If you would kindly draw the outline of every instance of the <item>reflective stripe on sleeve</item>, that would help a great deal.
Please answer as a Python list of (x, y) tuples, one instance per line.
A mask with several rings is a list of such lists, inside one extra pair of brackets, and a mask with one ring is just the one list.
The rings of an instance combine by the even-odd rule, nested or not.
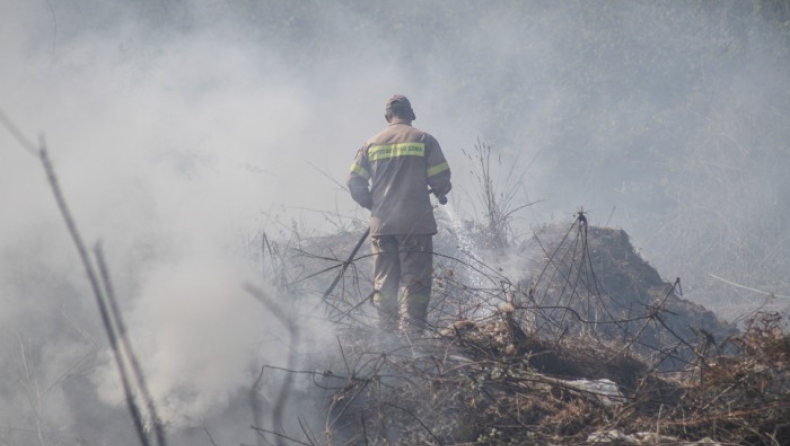
[(367, 180), (371, 177), (368, 171), (362, 167), (355, 163), (353, 163), (350, 169), (351, 171), (352, 172), (361, 177)]
[(444, 162), (432, 167), (430, 167), (427, 171), (427, 176), (430, 177), (443, 172), (447, 170), (449, 170), (449, 166), (447, 162)]
[(404, 156), (425, 156), (425, 143), (407, 142), (405, 143), (401, 143), (378, 145), (372, 146), (368, 151), (368, 158), (370, 162), (379, 160)]

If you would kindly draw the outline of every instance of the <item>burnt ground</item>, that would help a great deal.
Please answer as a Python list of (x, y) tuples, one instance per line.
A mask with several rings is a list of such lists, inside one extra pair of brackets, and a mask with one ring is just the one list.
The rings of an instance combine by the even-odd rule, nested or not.
[[(313, 380), (323, 391), (324, 433), (307, 430), (280, 437), (297, 444), (370, 445), (399, 444), (457, 445), (636, 444), (711, 444), (790, 445), (790, 337), (782, 331), (783, 316), (770, 313), (755, 313), (742, 332), (717, 319), (713, 313), (683, 299), (681, 279), (666, 281), (636, 253), (624, 230), (588, 226), (582, 217), (570, 224), (541, 227), (530, 240), (496, 254), (490, 263), (466, 254), (454, 242), (439, 238), (430, 329), (418, 340), (376, 330), (370, 297), (370, 268), (366, 243), (327, 300), (327, 314), (337, 325), (341, 359), (328, 359)], [(318, 295), (335, 275), (337, 268), (311, 277), (347, 256), (360, 234), (347, 233), (303, 242), (296, 252), (305, 273), (291, 284), (311, 285)]]

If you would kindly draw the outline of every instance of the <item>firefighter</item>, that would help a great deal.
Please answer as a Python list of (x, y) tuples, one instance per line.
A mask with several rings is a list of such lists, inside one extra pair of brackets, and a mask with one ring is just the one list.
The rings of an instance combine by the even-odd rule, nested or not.
[(378, 310), (379, 326), (385, 330), (402, 330), (408, 334), (419, 335), (425, 330), (432, 283), (432, 237), (438, 231), (429, 194), (433, 193), (442, 204), (446, 203), (445, 195), (451, 190), (451, 171), (437, 141), (432, 135), (411, 126), (416, 117), (408, 99), (402, 95), (394, 95), (385, 103), (385, 116), (388, 126), (365, 143), (357, 153), (347, 178), (347, 183), (353, 199), (361, 206), (371, 211), (370, 232), (374, 271), (374, 301)]

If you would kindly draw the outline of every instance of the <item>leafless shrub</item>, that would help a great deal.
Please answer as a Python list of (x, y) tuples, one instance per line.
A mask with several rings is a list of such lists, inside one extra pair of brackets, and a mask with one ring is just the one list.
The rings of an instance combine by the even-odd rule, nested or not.
[(504, 166), (501, 153), (495, 156), (492, 150), (492, 146), (478, 140), (472, 152), (462, 151), (473, 167), (471, 173), (477, 184), (477, 199), (482, 208), (481, 212), (483, 217), (484, 225), (479, 232), (485, 239), (486, 248), (502, 250), (515, 240), (512, 222), (515, 213), (536, 203), (524, 201), (527, 195), (523, 181), (534, 159), (529, 164), (526, 168), (519, 167), (520, 155), (510, 162), (508, 167)]

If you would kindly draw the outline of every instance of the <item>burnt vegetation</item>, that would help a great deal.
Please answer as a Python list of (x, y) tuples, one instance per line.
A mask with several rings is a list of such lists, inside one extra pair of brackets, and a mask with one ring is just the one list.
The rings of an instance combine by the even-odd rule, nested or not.
[[(681, 298), (681, 281), (665, 282), (634, 251), (624, 231), (601, 227), (588, 227), (581, 211), (574, 222), (545, 226), (515, 250), (543, 254), (526, 262), (532, 278), (514, 281), (487, 264), (472, 265), (447, 255), (437, 270), (431, 329), (422, 339), (405, 339), (394, 333), (380, 333), (371, 321), (364, 267), (361, 263), (342, 288), (328, 297), (329, 314), (343, 327), (337, 339), (342, 360), (315, 374), (315, 385), (325, 390), (325, 428), (319, 433), (290, 436), (292, 444), (371, 444), (497, 445), (514, 444), (726, 444), (781, 445), (790, 443), (790, 380), (790, 337), (782, 331), (783, 317), (775, 313), (755, 313), (740, 331), (720, 321), (710, 312)], [(468, 279), (477, 273), (483, 282)]]

